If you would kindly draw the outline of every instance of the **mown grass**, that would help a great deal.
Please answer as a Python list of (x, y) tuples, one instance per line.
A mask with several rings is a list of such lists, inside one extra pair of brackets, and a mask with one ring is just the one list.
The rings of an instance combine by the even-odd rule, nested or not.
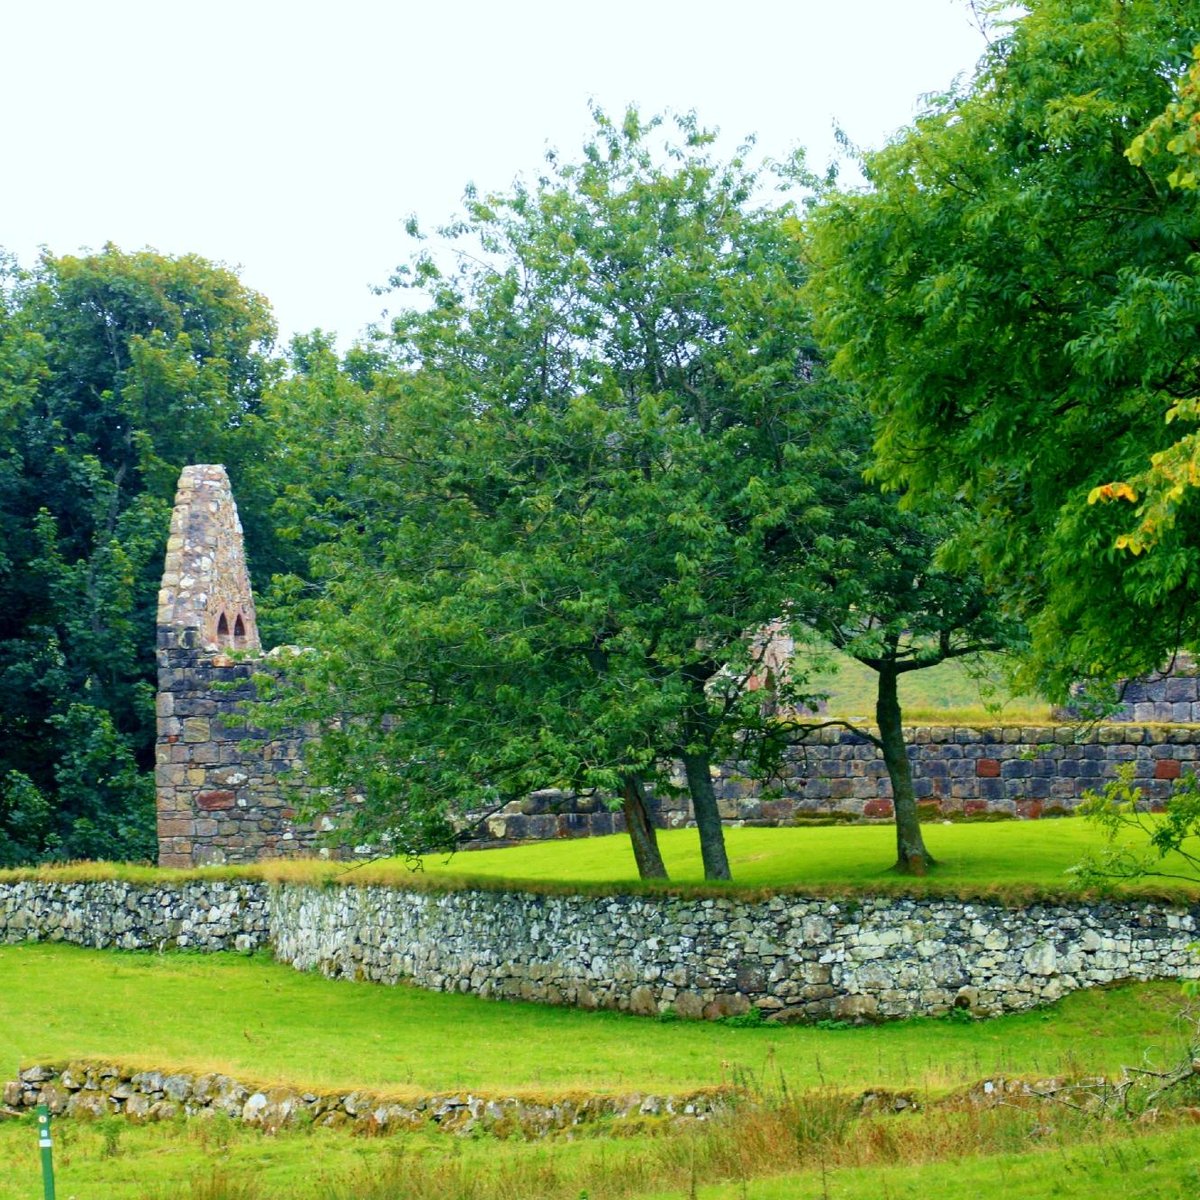
[[(736, 828), (725, 831), (735, 890), (929, 894), (985, 896), (1022, 903), (1044, 896), (1077, 896), (1081, 893), (1070, 870), (1087, 855), (1101, 852), (1107, 844), (1097, 827), (1080, 819), (925, 825), (925, 841), (938, 864), (925, 879), (900, 878), (890, 870), (895, 860), (895, 833), (891, 824), (789, 828)], [(444, 856), (425, 856), (423, 872), (432, 877), (518, 881), (524, 885), (543, 885), (559, 881), (633, 888), (637, 880), (629, 840), (623, 836), (544, 842)], [(703, 879), (695, 830), (672, 830), (659, 834), (659, 842), (674, 885), (699, 885)], [(1200, 884), (1148, 879), (1119, 889), (1133, 894), (1200, 895)], [(344, 878), (382, 879), (400, 864), (381, 863), (349, 872)], [(1164, 870), (1187, 871), (1187, 863), (1171, 857), (1163, 862)]]
[[(1106, 847), (1103, 834), (1087, 821), (1061, 820), (925, 825), (926, 842), (939, 863), (926, 878), (897, 877), (890, 869), (896, 855), (891, 824), (784, 828), (730, 828), (725, 835), (734, 877), (733, 884), (705, 884), (695, 830), (662, 831), (658, 838), (672, 879), (668, 885), (640, 883), (627, 836), (557, 840), (503, 848), (425, 856), (416, 872), (407, 860), (393, 859), (350, 864), (305, 859), (179, 872), (126, 864), (84, 863), (0, 872), (0, 883), (31, 879), (66, 882), (119, 879), (143, 885), (199, 879), (260, 879), (320, 884), (383, 885), (441, 890), (514, 887), (550, 893), (666, 893), (692, 896), (732, 895), (750, 898), (776, 893), (949, 895), (1023, 905), (1041, 899), (1081, 899), (1084, 894), (1069, 871), (1086, 856)], [(1106, 894), (1192, 900), (1200, 896), (1200, 883), (1149, 878), (1136, 883), (1116, 885)], [(1186, 871), (1188, 864), (1170, 857), (1161, 864), (1166, 871)]]
[(61, 945), (0, 946), (0, 1075), (10, 1076), (19, 1064), (88, 1058), (143, 1067), (225, 1071), (247, 1082), (284, 1083), (313, 1091), (364, 1088), (401, 1095), (468, 1089), (484, 1094), (647, 1091), (676, 1092), (728, 1083), (738, 1070), (779, 1072), (797, 1090), (829, 1085), (852, 1090), (879, 1087), (946, 1090), (995, 1074), (1049, 1074), (1072, 1070), (1109, 1071), (1139, 1060), (1146, 1046), (1174, 1044), (1179, 986), (1163, 983), (1074, 993), (1052, 1008), (971, 1023), (928, 1018), (850, 1029), (768, 1025), (758, 1028), (659, 1020), (423, 991), (409, 986), (383, 987), (303, 974), (262, 957), (89, 951)]

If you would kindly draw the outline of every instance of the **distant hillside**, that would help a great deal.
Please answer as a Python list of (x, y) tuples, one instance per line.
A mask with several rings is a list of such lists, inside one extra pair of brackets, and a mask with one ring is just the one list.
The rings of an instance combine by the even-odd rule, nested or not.
[[(960, 659), (906, 674), (899, 679), (900, 699), (906, 724), (964, 724), (1051, 723), (1050, 705), (1036, 697), (1012, 695), (1003, 685), (1003, 673), (995, 656), (980, 672), (980, 664), (966, 665)], [(821, 667), (811, 674), (814, 690), (829, 692), (828, 710), (830, 715), (873, 719), (877, 676), (869, 668), (833, 650), (821, 654)]]

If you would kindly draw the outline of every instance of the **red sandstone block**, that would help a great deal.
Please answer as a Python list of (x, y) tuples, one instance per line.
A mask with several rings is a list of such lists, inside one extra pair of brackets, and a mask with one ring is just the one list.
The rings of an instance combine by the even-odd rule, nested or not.
[(864, 804), (863, 813), (865, 817), (890, 817), (893, 813), (893, 805), (891, 800), (879, 798), (869, 800)]
[(1171, 780), (1180, 778), (1181, 772), (1181, 765), (1178, 760), (1165, 758), (1156, 760), (1154, 775), (1155, 779)]
[(998, 759), (987, 758), (979, 758), (976, 763), (976, 773), (977, 777), (989, 778), (996, 778), (1000, 777), (1001, 771), (1001, 765)]
[(986, 812), (988, 808), (988, 804), (986, 800), (974, 799), (967, 799), (963, 805), (963, 810), (965, 814), (972, 815)]
[(224, 790), (212, 790), (198, 793), (196, 797), (197, 806), (202, 810), (207, 811), (222, 809), (228, 809), (234, 807), (236, 797), (234, 791)]

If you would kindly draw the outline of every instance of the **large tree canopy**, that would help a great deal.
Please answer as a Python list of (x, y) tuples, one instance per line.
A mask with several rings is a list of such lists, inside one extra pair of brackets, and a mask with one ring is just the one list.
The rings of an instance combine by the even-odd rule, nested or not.
[[(345, 471), (346, 488), (333, 497), (316, 481), (303, 508), (327, 516), (332, 539), (313, 558), (323, 587), (303, 636), (319, 653), (302, 657), (288, 673), (292, 717), (342, 716), (309, 759), (316, 783), (361, 794), (357, 831), (427, 838), (430, 817), (500, 802), (539, 787), (597, 788), (635, 800), (647, 784), (666, 787), (679, 760), (695, 807), (707, 876), (729, 876), (709, 769), (764, 719), (760, 698), (748, 692), (758, 629), (781, 615), (808, 571), (805, 550), (828, 523), (819, 483), (836, 454), (830, 430), (838, 399), (822, 381), (798, 293), (801, 254), (789, 205), (762, 206), (755, 196), (760, 179), (740, 160), (719, 163), (694, 119), (677, 121), (677, 139), (656, 154), (660, 125), (630, 112), (617, 123), (597, 112), (595, 135), (578, 163), (550, 159), (545, 177), (502, 196), (468, 195), (467, 215), (396, 277), (422, 298), (395, 320), (387, 364), (360, 359), (342, 370), (321, 350), (281, 395), (280, 427), (293, 430), (291, 478), (310, 478), (304, 463)], [(655, 874), (654, 847), (640, 846), (639, 864)]]
[[(179, 469), (189, 461), (227, 461), (233, 469), (258, 457), (252, 419), (272, 366), (266, 355), (274, 329), (265, 301), (243, 288), (234, 274), (193, 256), (171, 258), (146, 251), (127, 255), (110, 246), (99, 254), (44, 259), (28, 274), (8, 265), (0, 298), (0, 731), (0, 863), (42, 857), (153, 857), (154, 614), (168, 519)], [(253, 501), (245, 505), (253, 546), (267, 546), (267, 532)]]
[(822, 335), (836, 351), (835, 369), (860, 387), (879, 418), (879, 471), (890, 483), (933, 505), (966, 499), (979, 518), (959, 547), (1006, 587), (1008, 601), (1029, 617), (1042, 683), (1061, 693), (1078, 674), (1130, 675), (1158, 667), (1177, 645), (1200, 643), (1200, 507), (1193, 493), (1181, 499), (1153, 552), (1136, 558), (1116, 545), (1133, 521), (1127, 506), (1087, 503), (1095, 489), (1136, 476), (1177, 436), (1165, 420), (1200, 389), (1200, 208), (1195, 190), (1169, 186), (1166, 169), (1126, 157), (1130, 144), (1169, 103), (1200, 33), (1198, 0), (1032, 0), (1028, 13), (994, 46), (966, 90), (943, 96), (908, 132), (865, 161), (868, 189), (828, 197), (811, 220), (809, 243), (814, 273), (809, 293)]

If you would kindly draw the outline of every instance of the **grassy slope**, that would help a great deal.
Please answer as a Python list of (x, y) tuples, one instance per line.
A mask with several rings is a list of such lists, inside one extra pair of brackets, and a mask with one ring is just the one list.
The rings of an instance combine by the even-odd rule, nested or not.
[(1053, 1009), (967, 1024), (928, 1019), (847, 1030), (771, 1026), (749, 1030), (705, 1023), (666, 1023), (640, 1018), (332, 980), (299, 973), (259, 957), (132, 954), (47, 945), (0, 946), (0, 1074), (7, 1078), (20, 1062), (97, 1058), (155, 1067), (182, 1066), (224, 1070), (250, 1081), (287, 1082), (320, 1088), (365, 1087), (412, 1093), (468, 1088), (487, 1093), (686, 1089), (721, 1084), (739, 1066), (758, 1073), (770, 1062), (795, 1089), (827, 1082), (842, 1087), (947, 1087), (995, 1073), (1052, 1073), (1072, 1066), (1106, 1072), (1139, 1059), (1146, 1044), (1171, 1040), (1179, 988), (1166, 984), (1075, 993)]
[[(1004, 685), (998, 660), (985, 665), (982, 677), (977, 668), (956, 660), (902, 675), (899, 684), (899, 696), (906, 722), (916, 724), (977, 723), (993, 724), (1050, 724), (1050, 706), (1036, 697), (1012, 695)], [(873, 719), (878, 675), (855, 660), (831, 650), (822, 654), (810, 678), (812, 691), (829, 693), (828, 710), (835, 715)]]

